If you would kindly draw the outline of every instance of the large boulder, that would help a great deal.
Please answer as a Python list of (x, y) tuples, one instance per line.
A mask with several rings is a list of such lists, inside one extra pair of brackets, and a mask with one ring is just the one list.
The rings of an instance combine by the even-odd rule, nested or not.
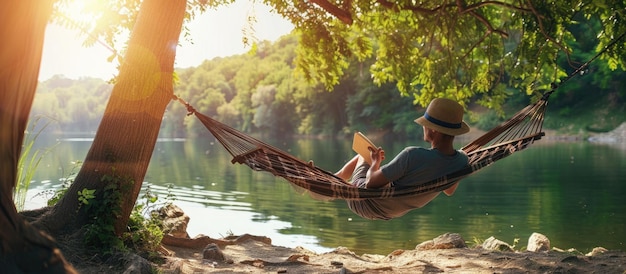
[(538, 233), (534, 232), (529, 238), (527, 247), (527, 251), (536, 252), (545, 252), (550, 250), (550, 241), (545, 235)]
[(190, 218), (189, 216), (185, 214), (181, 208), (173, 204), (170, 203), (158, 209), (157, 213), (162, 222), (163, 233), (178, 238), (190, 238), (187, 232), (187, 228)]

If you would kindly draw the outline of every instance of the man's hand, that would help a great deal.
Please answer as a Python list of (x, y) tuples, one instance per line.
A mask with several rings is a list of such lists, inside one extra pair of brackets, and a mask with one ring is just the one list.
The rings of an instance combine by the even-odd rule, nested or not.
[(370, 152), (370, 156), (372, 160), (372, 165), (374, 165), (374, 162), (378, 162), (378, 163), (382, 162), (385, 158), (385, 154), (384, 150), (380, 147), (377, 148), (369, 147), (368, 148)]

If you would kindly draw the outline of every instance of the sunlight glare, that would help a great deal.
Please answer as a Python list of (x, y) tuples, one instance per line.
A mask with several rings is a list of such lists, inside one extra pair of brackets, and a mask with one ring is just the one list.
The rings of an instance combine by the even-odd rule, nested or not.
[(100, 20), (103, 15), (105, 17), (107, 8), (105, 1), (100, 1), (94, 0), (88, 1), (82, 0), (73, 0), (69, 1), (64, 1), (60, 2), (56, 9), (59, 15), (76, 27), (81, 29), (84, 31), (93, 29), (96, 25), (96, 21)]
[(91, 17), (85, 10), (86, 6), (85, 5), (85, 1), (74, 0), (74, 1), (65, 2), (59, 6), (57, 10), (62, 16), (76, 24), (90, 21), (89, 20), (89, 17)]

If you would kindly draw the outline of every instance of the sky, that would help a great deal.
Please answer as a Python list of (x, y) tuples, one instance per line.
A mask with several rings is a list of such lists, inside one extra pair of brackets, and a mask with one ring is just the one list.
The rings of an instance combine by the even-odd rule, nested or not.
[[(191, 42), (182, 40), (177, 48), (175, 68), (186, 68), (200, 65), (204, 60), (246, 53), (251, 48), (244, 46), (242, 41), (244, 28), (246, 24), (248, 14), (252, 13), (256, 14), (257, 21), (254, 25), (256, 37), (261, 41), (265, 40), (274, 41), (280, 37), (289, 33), (293, 28), (292, 24), (275, 13), (271, 12), (269, 7), (259, 3), (254, 4), (245, 0), (238, 0), (234, 3), (216, 10), (209, 10), (195, 19), (188, 26), (191, 37)], [(55, 75), (63, 75), (68, 78), (75, 79), (83, 77), (93, 77), (108, 80), (117, 75), (117, 64), (108, 62), (107, 58), (111, 55), (111, 51), (104, 46), (97, 43), (90, 47), (84, 47), (82, 44), (85, 39), (78, 30), (72, 30), (53, 24), (48, 24), (46, 31), (42, 60), (39, 77), (40, 82), (49, 79)]]

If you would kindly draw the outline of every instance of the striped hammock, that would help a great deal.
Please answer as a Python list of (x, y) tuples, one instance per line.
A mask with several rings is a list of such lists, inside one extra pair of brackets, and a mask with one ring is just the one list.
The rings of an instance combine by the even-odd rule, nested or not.
[(307, 192), (314, 198), (324, 200), (342, 199), (347, 201), (350, 208), (359, 216), (370, 219), (389, 219), (401, 216), (413, 209), (422, 207), (442, 191), (452, 186), (460, 180), (505, 157), (524, 149), (543, 136), (542, 126), (550, 92), (543, 96), (539, 101), (524, 108), (509, 119), (466, 145), (461, 149), (468, 154), (469, 163), (465, 168), (450, 173), (437, 179), (408, 188), (397, 189), (393, 187), (374, 189), (358, 188), (329, 172), (299, 159), (283, 151), (198, 112), (186, 102), (178, 98), (188, 109), (188, 115), (194, 114), (233, 157), (232, 163), (244, 164), (256, 171), (264, 171), (283, 178), (300, 191)]

